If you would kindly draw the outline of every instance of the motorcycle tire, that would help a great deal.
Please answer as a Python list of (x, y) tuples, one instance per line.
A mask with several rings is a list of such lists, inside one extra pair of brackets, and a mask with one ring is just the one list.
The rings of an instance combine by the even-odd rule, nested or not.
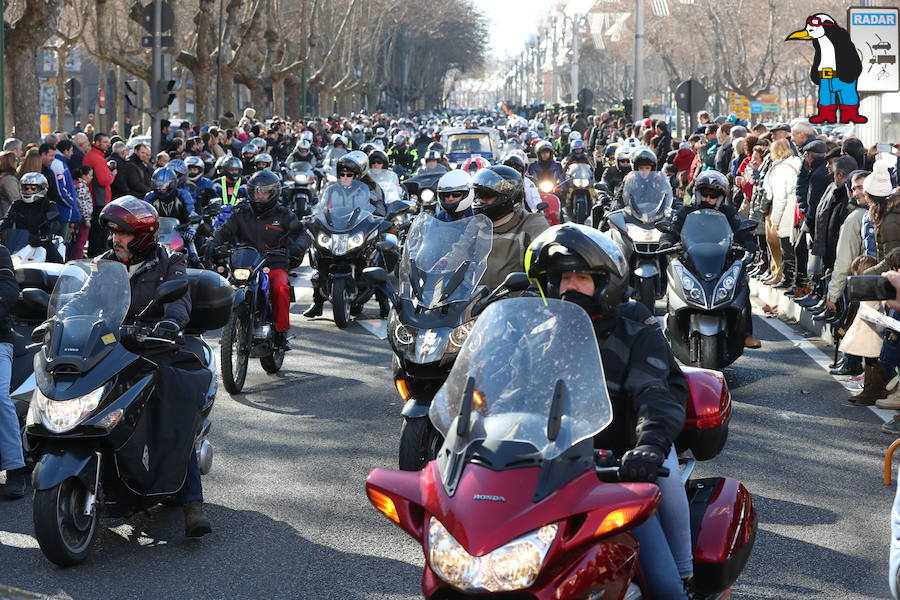
[(344, 278), (336, 278), (332, 285), (331, 296), (331, 300), (334, 322), (339, 329), (343, 329), (347, 327), (350, 319), (351, 299), (347, 290), (347, 280)]
[(240, 311), (235, 311), (222, 331), (220, 343), (220, 368), (223, 384), (227, 392), (232, 395), (240, 393), (244, 385), (248, 368), (249, 354), (240, 352), (246, 334), (247, 320)]
[(699, 361), (699, 367), (708, 369), (719, 370), (723, 367), (722, 353), (721, 340), (719, 335), (708, 336), (699, 334), (698, 339), (699, 349), (698, 353)]
[(642, 279), (637, 282), (636, 290), (637, 300), (649, 310), (651, 314), (655, 314), (656, 288), (654, 280), (650, 279)]
[(439, 432), (435, 429), (428, 416), (413, 418), (405, 418), (401, 428), (399, 452), (399, 469), (409, 471), (421, 471), (428, 462), (435, 459), (438, 451), (443, 443), (443, 439)]
[(96, 536), (98, 516), (95, 509), (89, 517), (83, 514), (85, 500), (87, 491), (83, 483), (75, 477), (70, 477), (50, 489), (34, 491), (33, 516), (35, 536), (43, 553), (51, 562), (64, 567), (79, 564), (88, 556)]
[(282, 350), (275, 350), (271, 355), (259, 357), (260, 363), (264, 371), (269, 374), (277, 373), (282, 367), (285, 352)]
[(587, 219), (588, 214), (587, 207), (587, 202), (583, 199), (575, 199), (575, 220), (577, 224), (584, 224)]

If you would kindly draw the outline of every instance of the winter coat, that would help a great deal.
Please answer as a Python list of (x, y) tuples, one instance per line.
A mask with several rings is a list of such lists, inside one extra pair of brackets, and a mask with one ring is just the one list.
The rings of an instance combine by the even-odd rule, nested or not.
[(120, 156), (114, 153), (111, 157), (114, 161), (116, 165), (116, 169), (111, 187), (113, 199), (128, 195), (133, 195), (129, 187), (128, 188), (126, 169), (127, 161)]
[(842, 201), (846, 202), (846, 196), (840, 193), (840, 189), (845, 189), (844, 186), (837, 186), (832, 182), (825, 191), (818, 203), (816, 211), (814, 215), (807, 215), (807, 219), (812, 216), (814, 224), (814, 229), (815, 233), (812, 236), (812, 243), (810, 247), (810, 251), (813, 255), (821, 257), (825, 256), (828, 243), (829, 224), (832, 212), (837, 202)]
[(753, 189), (751, 199), (751, 207), (750, 218), (757, 220), (758, 224), (755, 234), (760, 235), (765, 235), (765, 217), (771, 212), (772, 204), (772, 199), (765, 187), (765, 180), (773, 162), (767, 155), (758, 169), (753, 170), (752, 174), (754, 181)]
[[(291, 210), (277, 203), (269, 210), (259, 215), (253, 210), (250, 202), (243, 202), (233, 208), (230, 216), (214, 234), (212, 248), (228, 243), (252, 245), (261, 255), (270, 250), (288, 248), (292, 257), (302, 257), (309, 245), (309, 238), (305, 233), (305, 229)], [(273, 257), (269, 262), (270, 268), (287, 270), (289, 266), (289, 257)], [(293, 229), (296, 233), (288, 234)]]
[(808, 232), (813, 235), (815, 234), (815, 214), (819, 203), (829, 185), (833, 180), (832, 176), (828, 173), (824, 159), (813, 162), (813, 167), (810, 172), (806, 188), (808, 193), (803, 197), (798, 197), (798, 201), (801, 211), (806, 217)]
[(827, 270), (833, 268), (836, 258), (836, 250), (841, 228), (849, 213), (849, 207), (846, 198), (846, 187), (840, 186), (839, 190), (835, 192), (832, 203), (832, 207), (830, 217), (827, 226), (827, 238), (825, 244), (824, 265)]
[(862, 223), (867, 212), (866, 208), (853, 204), (849, 206), (852, 210), (841, 226), (837, 240), (833, 270), (828, 289), (828, 300), (835, 303), (841, 296), (845, 288), (847, 279), (850, 273), (850, 265), (855, 258), (864, 254), (864, 249), (862, 235)]
[(83, 165), (91, 167), (94, 173), (94, 177), (91, 184), (92, 197), (94, 198), (95, 207), (102, 207), (112, 200), (112, 196), (111, 185), (114, 179), (112, 174), (109, 169), (104, 154), (97, 147), (92, 147), (83, 159)]
[(889, 252), (900, 245), (900, 207), (897, 207), (885, 216), (881, 224), (875, 226), (876, 259), (880, 262), (865, 271), (866, 274), (881, 274), (889, 269), (884, 259)]
[(667, 134), (659, 135), (651, 141), (651, 147), (661, 164), (671, 150), (672, 142), (671, 135)]
[(11, 174), (0, 177), (0, 218), (4, 217), (14, 201), (18, 200), (21, 196), (21, 190), (18, 178)]
[(545, 218), (540, 213), (527, 213), (519, 207), (511, 215), (511, 219), (503, 224), (494, 224), (492, 247), (487, 260), (486, 270), (480, 282), (492, 290), (500, 285), (509, 273), (522, 271), (526, 249), (537, 236), (549, 227)]
[(794, 220), (797, 201), (796, 194), (796, 180), (799, 171), (800, 159), (793, 156), (788, 158), (775, 161), (766, 176), (764, 185), (772, 201), (772, 205), (770, 218), (772, 223), (777, 229), (779, 238), (789, 238), (794, 230)]
[(12, 324), (11, 316), (13, 307), (18, 298), (20, 290), (16, 278), (9, 250), (5, 246), (0, 246), (0, 343), (12, 343), (13, 339), (11, 328)]
[(144, 164), (138, 156), (134, 153), (128, 160), (124, 162), (124, 166), (119, 166), (119, 175), (124, 174), (125, 179), (125, 183), (128, 193), (138, 198), (142, 198), (151, 191), (151, 181), (152, 171), (150, 167)]

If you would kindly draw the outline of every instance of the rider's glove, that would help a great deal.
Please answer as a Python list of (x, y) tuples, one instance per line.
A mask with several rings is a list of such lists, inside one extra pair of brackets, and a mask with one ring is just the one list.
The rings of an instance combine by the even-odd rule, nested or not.
[(169, 340), (176, 340), (182, 328), (174, 321), (166, 319), (158, 322), (151, 331), (151, 336)]
[(196, 227), (188, 227), (183, 234), (183, 238), (186, 243), (190, 243), (194, 239), (196, 232)]
[(621, 466), (619, 472), (619, 476), (621, 481), (642, 482), (655, 482), (657, 478), (657, 470), (662, 464), (665, 458), (658, 448), (650, 445), (641, 445), (625, 453), (621, 461)]

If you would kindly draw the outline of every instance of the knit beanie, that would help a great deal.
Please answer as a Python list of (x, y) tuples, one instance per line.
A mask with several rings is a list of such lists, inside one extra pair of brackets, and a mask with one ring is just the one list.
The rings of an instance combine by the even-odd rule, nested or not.
[(888, 169), (890, 165), (885, 161), (881, 160), (877, 160), (874, 164), (872, 173), (865, 178), (863, 185), (864, 191), (872, 196), (883, 197), (889, 196), (893, 190)]

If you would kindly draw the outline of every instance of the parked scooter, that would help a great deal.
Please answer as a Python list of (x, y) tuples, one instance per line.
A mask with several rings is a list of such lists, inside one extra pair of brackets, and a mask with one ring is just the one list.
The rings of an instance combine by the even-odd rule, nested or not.
[[(751, 318), (748, 299), (749, 291), (745, 266), (746, 254), (744, 248), (733, 243), (733, 233), (727, 218), (721, 212), (711, 209), (702, 209), (688, 214), (681, 231), (681, 243), (663, 252), (670, 255), (668, 269), (668, 306), (667, 327), (674, 354), (684, 364), (719, 370), (731, 364), (743, 354), (747, 319)], [(747, 221), (741, 228), (751, 232), (756, 225), (755, 221)], [(664, 230), (669, 229), (666, 223), (659, 223), (659, 227)]]
[[(224, 325), (230, 311), (233, 290), (222, 277), (208, 271), (188, 270), (189, 280), (160, 283), (150, 306), (172, 302), (186, 293), (192, 293), (192, 314), (183, 336), (184, 350), (197, 357), (208, 376), (208, 385), (197, 400), (199, 419), (192, 408), (181, 412), (173, 410), (161, 417), (159, 402), (149, 402), (163, 378), (153, 356), (170, 352), (175, 342), (150, 335), (153, 327), (137, 318), (133, 324), (122, 326), (130, 303), (128, 274), (123, 264), (112, 261), (71, 261), (59, 277), (48, 303), (50, 320), (34, 332), (45, 343), (34, 362), (38, 385), (29, 409), (27, 435), (45, 445), (43, 454), (33, 473), (35, 538), (47, 558), (62, 567), (79, 563), (89, 555), (101, 515), (127, 516), (172, 497), (181, 489), (191, 452), (197, 452), (201, 473), (210, 471), (213, 451), (207, 439), (216, 389), (214, 354), (199, 334)], [(171, 427), (163, 444), (157, 435), (161, 421)]]
[[(493, 304), (483, 313), (471, 331), (446, 382), (434, 399), (428, 415), (445, 440), (437, 457), (419, 473), (373, 469), (365, 487), (371, 504), (420, 543), (426, 558), (421, 588), (426, 599), (492, 594), (521, 598), (552, 598), (562, 600), (596, 598), (638, 599), (648, 597), (638, 559), (640, 549), (630, 530), (652, 517), (660, 501), (660, 490), (651, 483), (624, 483), (618, 481), (618, 460), (608, 451), (595, 451), (592, 438), (612, 422), (612, 412), (595, 335), (587, 315), (579, 306), (562, 301), (519, 298)], [(704, 598), (725, 598), (746, 564), (755, 540), (757, 518), (751, 496), (741, 483), (729, 477), (687, 481), (691, 512), (699, 526), (693, 529), (695, 591)], [(699, 386), (697, 392), (711, 396), (718, 407), (720, 390)]]

